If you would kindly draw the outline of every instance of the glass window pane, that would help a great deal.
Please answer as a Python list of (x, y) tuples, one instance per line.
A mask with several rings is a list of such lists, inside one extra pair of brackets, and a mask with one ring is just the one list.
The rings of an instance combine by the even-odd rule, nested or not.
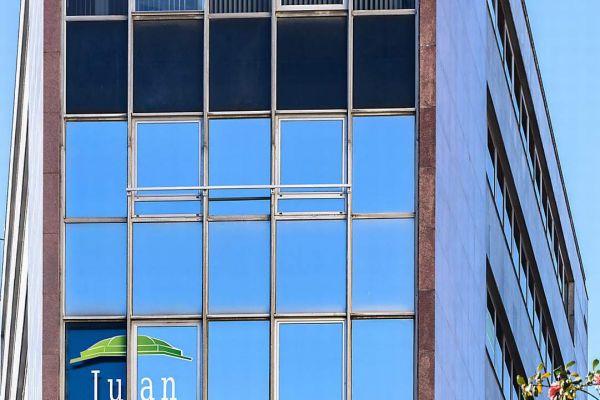
[(66, 109), (68, 114), (123, 113), (127, 112), (127, 54), (128, 26), (127, 21), (68, 21), (66, 31)]
[(354, 220), (353, 228), (353, 308), (359, 311), (410, 311), (414, 309), (414, 223), (413, 219), (391, 220), (372, 220)]
[(346, 232), (345, 221), (290, 221), (278, 222), (277, 227), (277, 308), (278, 312), (295, 312), (344, 311), (346, 304)]
[(66, 273), (65, 280), (66, 314), (71, 316), (84, 315), (94, 316), (125, 315), (126, 311), (127, 257), (127, 224), (99, 223), (93, 224), (67, 224), (66, 229)]
[(196, 326), (138, 326), (137, 331), (137, 347), (136, 351), (137, 371), (137, 399), (167, 399), (196, 400), (201, 398), (200, 381), (200, 365), (201, 359), (199, 345), (200, 328)]
[(196, 122), (188, 122), (184, 123), (137, 123), (137, 186), (142, 187), (181, 186), (200, 186), (200, 125)]
[(200, 314), (202, 310), (202, 223), (139, 223), (134, 225), (133, 238), (133, 308), (136, 315), (156, 314), (161, 315), (184, 314)]
[(372, 400), (376, 399), (395, 400), (406, 400), (413, 399), (413, 350), (413, 320), (355, 320), (352, 326), (352, 350), (353, 364), (352, 373), (353, 381), (352, 394), (354, 400)]
[(69, 122), (66, 126), (66, 211), (67, 217), (125, 217), (127, 212), (127, 199), (126, 195), (127, 179), (127, 122)]
[(199, 10), (203, 9), (203, 0), (136, 0), (136, 11), (188, 11)]
[(213, 322), (209, 323), (208, 397), (212, 400), (227, 400), (234, 399), (257, 400), (269, 400), (269, 321), (251, 321), (249, 322)]
[(133, 56), (134, 68), (134, 112), (202, 112), (203, 98), (203, 20), (163, 20), (161, 21), (135, 21), (134, 26), (134, 52)]
[(271, 20), (267, 18), (237, 19), (215, 19), (210, 22), (210, 111), (239, 111), (270, 110), (271, 106)]
[(128, 7), (128, 0), (66, 0), (67, 14), (69, 16), (100, 15), (127, 15)]
[(227, 222), (211, 223), (209, 231), (209, 307), (210, 313), (269, 313), (270, 273), (270, 223), (266, 221), (255, 221), (253, 222)]
[[(127, 393), (126, 380), (126, 352), (127, 348), (126, 337), (126, 328), (124, 323), (67, 323), (65, 337), (66, 344), (65, 353), (65, 400), (94, 399), (95, 383), (97, 383), (97, 399), (109, 399), (126, 398)], [(93, 347), (110, 352), (110, 357), (89, 348)], [(112, 389), (110, 384), (109, 379), (113, 380)]]
[(353, 135), (353, 210), (357, 212), (414, 212), (415, 172), (415, 159), (414, 116), (379, 117), (358, 117), (354, 119)]
[(399, 16), (362, 16), (354, 19), (354, 76), (354, 108), (405, 108), (415, 107), (415, 15), (401, 15)]
[(344, 324), (340, 323), (280, 323), (279, 328), (279, 347), (278, 352), (279, 380), (278, 384), (279, 400), (343, 400), (344, 380)]
[[(210, 121), (209, 160), (209, 185), (269, 185), (271, 181), (271, 134), (270, 119), (219, 119)], [(251, 189), (249, 190), (214, 190), (210, 192), (211, 202), (211, 214), (268, 214), (270, 210), (270, 189)], [(229, 199), (262, 197), (266, 200), (236, 201), (225, 201)]]
[(277, 109), (303, 109), (307, 110), (330, 109), (346, 109), (347, 102), (347, 22), (345, 17), (314, 17), (310, 18), (282, 18), (278, 20), (277, 35)]
[(281, 184), (326, 184), (343, 183), (343, 158), (344, 136), (344, 124), (342, 120), (284, 120), (280, 122), (281, 167), (280, 178)]

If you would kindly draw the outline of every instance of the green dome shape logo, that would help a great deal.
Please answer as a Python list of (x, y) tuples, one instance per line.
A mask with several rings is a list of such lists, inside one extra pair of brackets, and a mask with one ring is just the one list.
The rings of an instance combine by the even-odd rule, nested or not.
[[(70, 364), (72, 364), (101, 357), (126, 357), (127, 351), (127, 344), (125, 335), (119, 335), (110, 338), (104, 339), (96, 343), (84, 351), (80, 352), (80, 357), (74, 358), (70, 360)], [(142, 335), (137, 336), (138, 341), (137, 348), (138, 355), (161, 355), (189, 361), (193, 359), (184, 355), (181, 350), (162, 340), (148, 336)]]

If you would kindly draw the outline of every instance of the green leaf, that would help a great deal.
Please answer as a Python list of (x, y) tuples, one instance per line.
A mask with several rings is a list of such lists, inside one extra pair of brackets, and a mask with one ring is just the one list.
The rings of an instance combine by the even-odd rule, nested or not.
[(597, 369), (600, 364), (600, 360), (596, 359), (594, 359), (592, 363), (592, 370), (597, 370)]
[(570, 362), (566, 364), (565, 368), (567, 369), (575, 365), (575, 361), (570, 361)]
[(526, 383), (526, 381), (522, 376), (518, 375), (517, 376), (517, 383), (520, 385), (525, 385)]
[(544, 363), (540, 363), (537, 368), (537, 372), (540, 372), (544, 370), (545, 368)]

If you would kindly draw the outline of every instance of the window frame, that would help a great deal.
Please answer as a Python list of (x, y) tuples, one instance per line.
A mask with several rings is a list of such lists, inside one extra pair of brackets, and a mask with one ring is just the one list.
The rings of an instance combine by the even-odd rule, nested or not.
[[(192, 186), (187, 190), (195, 192), (191, 194), (172, 194), (164, 196), (163, 202), (176, 202), (194, 201), (202, 203), (203, 191), (199, 189), (203, 183), (205, 171), (204, 164), (204, 132), (203, 121), (201, 117), (173, 116), (175, 117), (141, 117), (133, 118), (131, 122), (131, 154), (129, 162), (130, 163), (131, 185), (133, 186), (128, 188), (128, 196), (132, 196), (132, 212), (134, 217), (155, 217), (160, 218), (185, 217), (193, 217), (197, 214), (139, 214), (136, 210), (136, 203), (161, 202), (160, 196), (147, 195), (153, 192), (144, 187), (138, 185), (138, 160), (139, 154), (138, 147), (139, 143), (138, 134), (138, 129), (140, 124), (196, 124), (198, 128), (198, 186)], [(172, 191), (174, 186), (168, 186), (161, 190)]]
[[(290, 114), (276, 117), (275, 125), (275, 148), (274, 173), (273, 179), (276, 187), (275, 206), (275, 215), (304, 215), (308, 213), (319, 215), (341, 214), (337, 211), (328, 211), (296, 212), (289, 211), (285, 212), (280, 210), (279, 200), (288, 200), (311, 199), (315, 200), (322, 199), (343, 199), (345, 204), (343, 214), (347, 214), (347, 207), (348, 189), (351, 187), (349, 183), (348, 164), (348, 128), (347, 115), (337, 114), (305, 114), (297, 115)], [(326, 182), (335, 186), (325, 187), (328, 191), (320, 192), (318, 190), (308, 191), (297, 190), (293, 188), (289, 190), (284, 190), (286, 185), (281, 183), (282, 163), (283, 159), (282, 150), (282, 122), (289, 122), (287, 121), (300, 122), (337, 121), (342, 121), (341, 136), (341, 156), (342, 160), (341, 171), (341, 182), (337, 183), (333, 182)], [(315, 187), (308, 184), (300, 184), (305, 186), (309, 189)]]
[(132, 396), (132, 400), (138, 400), (138, 360), (137, 347), (138, 329), (147, 327), (158, 328), (181, 327), (195, 327), (197, 335), (196, 345), (198, 351), (196, 355), (196, 372), (197, 376), (196, 381), (196, 387), (197, 393), (196, 400), (201, 400), (202, 396), (203, 378), (202, 367), (205, 356), (205, 351), (203, 344), (204, 328), (201, 321), (184, 321), (162, 320), (142, 320), (140, 321), (132, 321), (127, 342), (129, 347), (128, 350), (128, 357), (132, 362), (129, 364), (131, 381), (128, 382)]

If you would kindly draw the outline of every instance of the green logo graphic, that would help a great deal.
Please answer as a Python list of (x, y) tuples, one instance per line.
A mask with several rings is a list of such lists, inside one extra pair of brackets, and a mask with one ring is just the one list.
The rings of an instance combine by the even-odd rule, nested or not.
[[(101, 357), (126, 357), (127, 353), (126, 335), (119, 335), (110, 338), (101, 340), (80, 353), (80, 357), (74, 358), (70, 360), (70, 364), (76, 363)], [(181, 350), (162, 340), (140, 334), (137, 338), (137, 351), (138, 355), (161, 355), (189, 361), (193, 359), (184, 355)]]

